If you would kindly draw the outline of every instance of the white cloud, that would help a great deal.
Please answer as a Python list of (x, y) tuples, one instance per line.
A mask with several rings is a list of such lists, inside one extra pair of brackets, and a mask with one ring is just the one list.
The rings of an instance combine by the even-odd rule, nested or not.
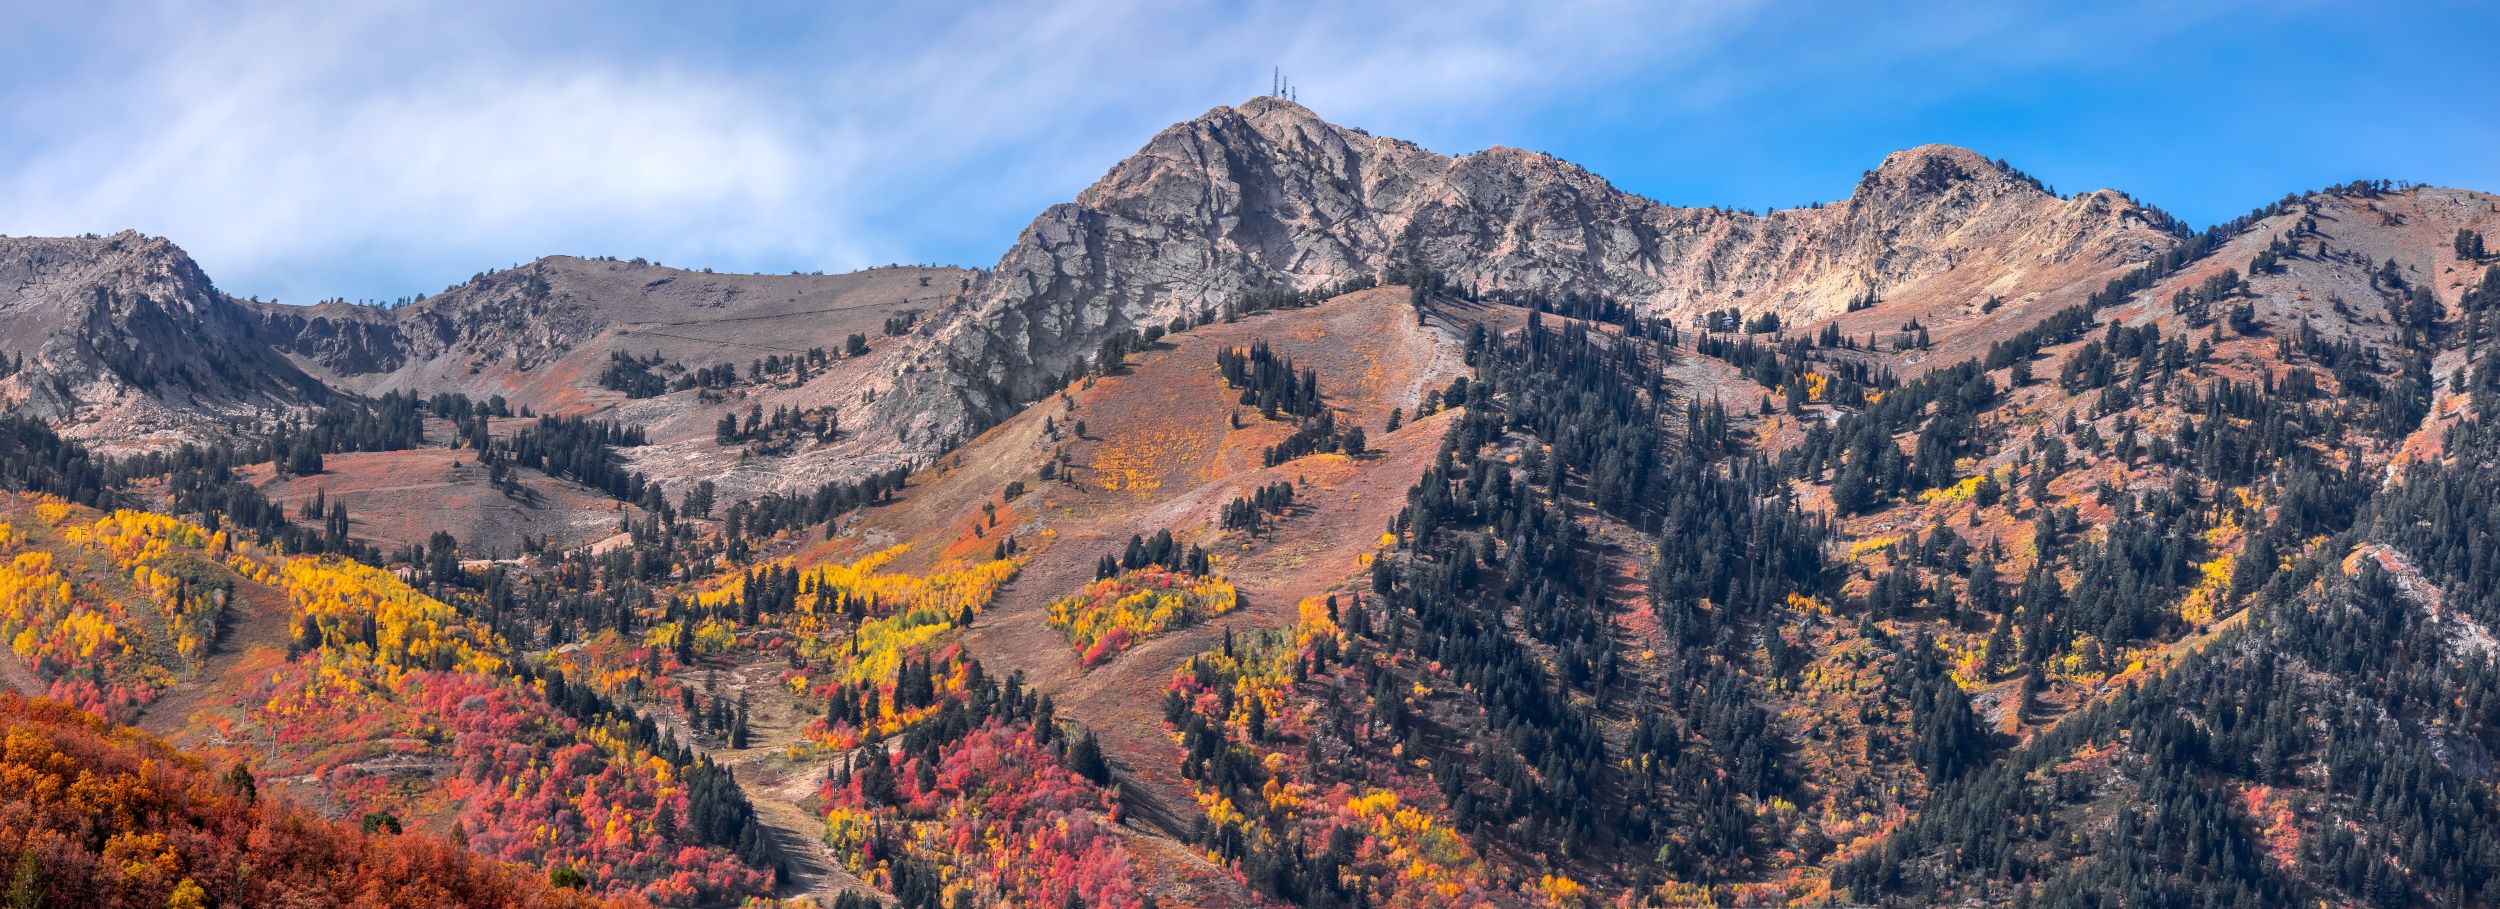
[(266, 4), (234, 9), (176, 6), (101, 9), (69, 28), (83, 39), (59, 72), (11, 73), (0, 86), (1, 123), (25, 134), (0, 144), (0, 233), (75, 233), (135, 227), (182, 243), (229, 289), (305, 302), (320, 295), (387, 296), (436, 288), (473, 272), (552, 252), (608, 253), (727, 268), (834, 268), (939, 256), (985, 265), (1033, 210), (1071, 195), (1166, 123), (1264, 90), (1270, 64), (1285, 64), (1314, 108), (1350, 123), (1466, 142), (1522, 99), (1548, 99), (1692, 45), (1746, 12), (1744, 4), (1574, 3), (1534, 9), (1476, 1), (1439, 6), (1259, 3), (1218, 6), (1102, 0), (1075, 3), (804, 12), (767, 8), (739, 22), (709, 23), (678, 7), (614, 16), (599, 7), (516, 10), (493, 4)]
[(650, 243), (647, 254), (846, 258), (858, 255), (816, 206), (841, 196), (847, 172), (820, 163), (851, 158), (841, 139), (769, 109), (769, 101), (716, 74), (603, 60), (536, 61), (498, 46), (464, 54), (465, 36), (413, 8), (358, 11), (265, 9), (234, 22), (161, 23), (130, 38), (160, 46), (80, 89), (91, 110), (42, 135), (31, 154), (0, 172), (0, 230), (21, 234), (102, 231), (129, 226), (173, 237), (230, 284), (292, 289), (305, 283), (272, 270), (337, 271), (336, 255), (398, 255), (421, 261), (468, 258), (471, 270), (509, 263), (489, 256), (535, 245), (550, 253), (589, 244)]
[[(2210, 44), (2244, 31), (2251, 0), (2186, 11), (2139, 0), (2103, 7), (1955, 0), (1900, 8), (1726, 0), (1404, 3), (1318, 0), (692, 4), (469, 0), (357, 2), (101, 0), (12, 10), (0, 37), (0, 233), (53, 234), (139, 228), (183, 243), (228, 290), (300, 301), (432, 291), (477, 271), (556, 252), (634, 256), (731, 270), (842, 269), (899, 260), (988, 265), (1039, 208), (1071, 197), (1166, 125), (1265, 90), (1270, 66), (1283, 65), (1322, 116), (1456, 154), (1499, 142), (1581, 155), (1638, 190), (1704, 204), (1747, 192), (1789, 205), (1840, 186), (1892, 146), (1935, 140), (2011, 145), (1991, 153), (2035, 156), (2089, 183), (2206, 179), (2188, 165), (2246, 153), (2209, 125), (2280, 92), (2269, 71), (2226, 62), (2166, 85)], [(2451, 138), (2393, 145), (2362, 134), (2333, 161), (2385, 174), (2430, 149), (2431, 178), (2488, 174), (2471, 152), (2487, 118), (2415, 116)], [(2144, 156), (2140, 135), (2191, 137), (2168, 157)], [(2368, 72), (2410, 60), (2366, 58), (2316, 66)], [(2285, 5), (2314, 23), (2333, 20), (2314, 0)], [(2325, 88), (2350, 102), (2372, 88)], [(2144, 99), (2095, 111), (2093, 100)]]

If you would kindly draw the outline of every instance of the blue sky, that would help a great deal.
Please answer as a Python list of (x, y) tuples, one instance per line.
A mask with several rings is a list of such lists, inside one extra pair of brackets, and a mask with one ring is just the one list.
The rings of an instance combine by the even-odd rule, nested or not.
[(703, 4), (475, 3), (0, 3), (0, 234), (69, 234), (135, 228), (182, 243), (229, 292), (303, 302), (428, 294), (478, 271), (553, 253), (630, 256), (722, 270), (841, 270), (896, 261), (990, 265), (1041, 207), (1068, 199), (1165, 125), (1266, 90), (1271, 66), (1283, 65), (1322, 116), (1455, 154), (1506, 144), (1558, 154), (1663, 202), (1762, 209), (1838, 198), (1889, 150), (1943, 141), (2004, 158), (2064, 191), (2121, 188), (2203, 226), (2293, 191), (2368, 176), (2500, 190), (2500, 6), (2486, 2), (1929, 3), (1612, 2), (1407, 4), (1084, 0), (1056, 3)]

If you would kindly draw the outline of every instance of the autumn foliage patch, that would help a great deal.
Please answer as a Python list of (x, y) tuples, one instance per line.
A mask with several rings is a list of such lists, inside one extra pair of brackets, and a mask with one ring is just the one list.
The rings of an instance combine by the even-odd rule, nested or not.
[(1231, 611), (1240, 601), (1234, 586), (1220, 578), (1176, 572), (1157, 564), (1093, 583), (1080, 592), (1049, 605), (1048, 625), (1066, 635), (1088, 667), (1107, 661), (1137, 641)]
[(549, 887), (537, 877), (425, 836), (370, 835), (262, 796), (249, 773), (218, 772), (142, 733), (113, 726), (69, 706), (0, 693), (0, 847), (9, 906), (162, 907), (325, 905), (362, 907), (457, 906), (520, 909), (636, 905), (638, 900), (611, 901)]
[(979, 680), (965, 696), (906, 733), (893, 748), (872, 747), (848, 761), (822, 787), (827, 841), (854, 872), (898, 897), (903, 907), (1075, 905), (1131, 909), (1144, 905), (1137, 866), (1113, 828), (1118, 808), (1105, 788), (1072, 770), (1066, 752), (1083, 749), (1058, 728), (1048, 698), (1036, 696), (1012, 680)]

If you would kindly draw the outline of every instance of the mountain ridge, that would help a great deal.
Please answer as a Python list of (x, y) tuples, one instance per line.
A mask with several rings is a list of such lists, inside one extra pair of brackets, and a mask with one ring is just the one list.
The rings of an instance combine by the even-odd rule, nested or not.
[[(1895, 151), (1867, 170), (1845, 199), (1762, 214), (1670, 205), (1621, 190), (1596, 173), (1551, 155), (1499, 145), (1454, 157), (1330, 122), (1292, 101), (1262, 96), (1168, 126), (1070, 201), (1045, 209), (990, 269), (876, 269), (839, 275), (732, 275), (558, 255), (486, 273), (410, 305), (389, 310), (334, 302), (305, 307), (217, 297), (201, 305), (237, 333), (289, 360), (269, 372), (358, 393), (449, 390), (549, 412), (618, 415), (650, 425), (664, 448), (634, 460), (673, 490), (727, 469), (740, 495), (793, 488), (928, 461), (1042, 393), (1114, 333), (1210, 312), (1253, 294), (1303, 291), (1418, 267), (1474, 292), (1612, 297), (1648, 316), (1690, 320), (1712, 311), (1777, 315), (1789, 325), (1836, 320), (1871, 302), (1942, 339), (1932, 352), (1893, 359), (1903, 372), (1982, 353), (1986, 344), (2084, 299), (2116, 277), (2180, 248), (2184, 229), (2169, 215), (2110, 189), (2059, 197), (2014, 168), (1961, 147), (1931, 144)], [(832, 347), (846, 334), (871, 335), (870, 353), (817, 374), (812, 387), (735, 395), (763, 405), (820, 409), (848, 425), (889, 429), (801, 448), (770, 474), (746, 474), (702, 447), (713, 416), (677, 400), (637, 401), (596, 387), (605, 357), (630, 353), (664, 356), (675, 370), (804, 351), (790, 336)], [(303, 395), (247, 395), (209, 422), (145, 399), (101, 417), (75, 418), (77, 401), (124, 397), (114, 387), (73, 394), (26, 377), (18, 381), (12, 407), (35, 406), (83, 438), (132, 437), (141, 449), (211, 437), (244, 417), (311, 405)], [(868, 330), (906, 313), (907, 331)], [(267, 360), (254, 349), (226, 359)]]
[[(1332, 123), (1291, 102), (1263, 96), (1169, 126), (1071, 200), (1041, 212), (991, 269), (879, 269), (832, 276), (717, 275), (634, 261), (554, 256), (488, 272), (411, 305), (386, 309), (332, 302), (306, 307), (222, 298), (206, 303), (255, 341), (292, 362), (271, 369), (356, 393), (449, 390), (555, 413), (614, 413), (646, 423), (677, 453), (636, 459), (674, 489), (731, 466), (695, 448), (712, 420), (697, 408), (627, 400), (595, 386), (606, 356), (660, 354), (680, 369), (806, 350), (784, 338), (809, 336), (827, 346), (899, 312), (911, 314), (908, 332), (869, 331), (872, 353), (818, 376), (819, 390), (766, 391), (758, 403), (826, 410), (847, 425), (892, 427), (890, 435), (809, 446), (782, 462), (788, 476), (745, 476), (730, 484), (746, 495), (927, 461), (1039, 394), (1113, 333), (1212, 311), (1245, 294), (1306, 291), (1399, 268), (1427, 268), (1475, 291), (1616, 297), (1646, 314), (1686, 319), (1719, 307), (1807, 322), (1876, 295), (1929, 322), (1942, 304), (2002, 295), (2019, 321), (2071, 304), (2124, 270), (2176, 245), (2169, 217), (2106, 190), (2059, 200), (2010, 169), (1967, 150), (1933, 144), (1895, 152), (1867, 172), (1847, 200), (1760, 215), (1658, 204), (1563, 159), (1501, 145), (1455, 157)], [(157, 415), (141, 448), (209, 438), (225, 427)], [(105, 421), (78, 436), (140, 435)], [(268, 414), (313, 402), (281, 398), (258, 402)], [(76, 422), (56, 392), (44, 412)]]
[[(1230, 296), (1267, 287), (1300, 291), (1401, 266), (1426, 266), (1478, 291), (1608, 295), (1651, 315), (1683, 317), (1724, 306), (1805, 321), (1843, 310), (1856, 296), (1906, 291), (1956, 268), (1984, 263), (1996, 278), (1971, 289), (2054, 297), (2049, 308), (2076, 303), (2114, 276), (2177, 245), (2175, 220), (2107, 190), (2059, 201), (2033, 182), (1966, 150), (1930, 145), (1891, 154), (1843, 202), (1761, 215), (1663, 205), (1619, 190), (1594, 173), (1551, 156), (1501, 147), (1453, 157), (1334, 125), (1291, 101), (1262, 97), (1169, 127), (1070, 202), (1044, 211), (977, 287), (973, 312), (914, 353), (915, 370), (877, 412), (881, 420), (911, 420), (912, 435), (936, 442), (993, 418), (1011, 401), (1028, 398), (1108, 333), (1219, 306)], [(2037, 255), (1981, 262), (2011, 232)], [(2088, 258), (2092, 266), (2032, 280), (2033, 274)]]

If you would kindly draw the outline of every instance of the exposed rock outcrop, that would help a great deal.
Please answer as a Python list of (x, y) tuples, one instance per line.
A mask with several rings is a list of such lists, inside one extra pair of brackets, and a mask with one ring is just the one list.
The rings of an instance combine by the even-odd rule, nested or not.
[(321, 402), (331, 391), (255, 339), (255, 320), (245, 307), (221, 294), (187, 254), (167, 240), (125, 231), (108, 237), (0, 239), (0, 353), (12, 373), (0, 381), (0, 405), (50, 421), (71, 436), (92, 439), (109, 447), (138, 447), (213, 437), (237, 423)]
[(1926, 301), (1987, 297), (2064, 305), (2179, 241), (2174, 220), (2111, 191), (2059, 198), (2012, 169), (1962, 149), (1931, 145), (1894, 154), (1865, 177), (1846, 201), (1767, 214), (1669, 206), (1625, 192), (1581, 168), (1546, 155), (1505, 148), (1452, 157), (1326, 122), (1293, 102), (1263, 97), (1170, 127), (1077, 198), (1040, 215), (958, 311), (906, 358), (876, 413), (912, 445), (932, 449), (1011, 412), (1111, 333), (1214, 307), (1248, 290), (1313, 288), (1402, 265), (1429, 266), (1466, 288), (1550, 294), (1599, 294), (1630, 302), (1651, 315), (1677, 316), (1730, 307), (1750, 313), (1774, 309), (1792, 324), (1838, 313), (1863, 296)]

